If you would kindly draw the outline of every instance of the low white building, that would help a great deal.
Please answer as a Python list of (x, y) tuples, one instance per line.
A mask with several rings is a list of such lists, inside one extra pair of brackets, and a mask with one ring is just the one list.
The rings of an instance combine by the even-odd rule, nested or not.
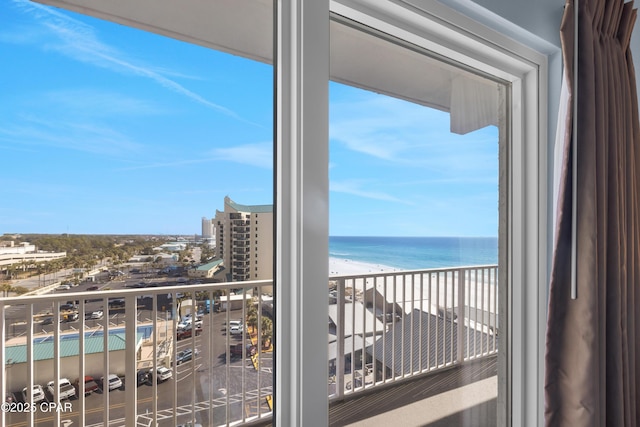
[(217, 259), (205, 264), (201, 265), (194, 269), (188, 270), (188, 276), (198, 278), (214, 278), (219, 271), (222, 271), (223, 265), (223, 259)]
[(35, 263), (40, 262), (45, 262), (66, 257), (66, 252), (53, 252), (37, 251), (36, 246), (25, 242), (15, 246), (13, 242), (10, 242), (10, 246), (0, 247), (0, 271), (1, 267), (24, 262), (31, 262)]

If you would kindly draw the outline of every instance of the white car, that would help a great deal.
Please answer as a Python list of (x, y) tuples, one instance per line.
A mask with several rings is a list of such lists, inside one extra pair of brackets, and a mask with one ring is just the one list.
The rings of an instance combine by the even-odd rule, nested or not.
[[(157, 382), (160, 382), (165, 381), (171, 378), (172, 378), (172, 370), (163, 366), (161, 366), (156, 369), (156, 374)], [(150, 371), (150, 375), (153, 376), (153, 371)]]
[(103, 311), (101, 310), (97, 310), (91, 313), (91, 319), (101, 319), (103, 316)]
[(183, 321), (177, 324), (177, 328), (178, 330), (191, 328), (191, 321)]
[[(74, 398), (76, 393), (75, 389), (68, 379), (62, 378), (59, 382), (59, 400)], [(55, 396), (55, 381), (49, 381), (47, 385), (48, 390), (51, 396)]]
[[(35, 384), (32, 389), (33, 403), (38, 403), (44, 400), (45, 396), (44, 391), (41, 385), (37, 384)], [(22, 392), (23, 397), (25, 402), (29, 401), (28, 393), (28, 389), (29, 388), (25, 387)]]
[(243, 333), (244, 332), (244, 328), (242, 324), (238, 325), (232, 325), (229, 330), (230, 334), (233, 335), (238, 335)]
[[(117, 375), (113, 374), (109, 374), (108, 377), (108, 390), (110, 391), (121, 388), (123, 384), (121, 380)], [(105, 379), (106, 378), (102, 377), (103, 386), (103, 390), (105, 387)]]
[(71, 288), (71, 286), (67, 284), (63, 284), (59, 286), (55, 289), (60, 290), (70, 290)]

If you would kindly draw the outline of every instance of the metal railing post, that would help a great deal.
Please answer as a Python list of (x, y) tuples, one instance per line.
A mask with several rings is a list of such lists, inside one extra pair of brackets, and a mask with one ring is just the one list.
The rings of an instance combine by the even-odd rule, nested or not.
[(459, 269), (457, 273), (457, 290), (458, 298), (457, 305), (458, 303), (457, 318), (457, 353), (456, 362), (461, 364), (464, 360), (464, 338), (465, 324), (465, 290), (466, 286), (465, 279), (465, 269)]
[[(125, 313), (126, 317), (125, 326), (125, 379), (126, 383), (125, 392), (126, 401), (131, 404), (125, 405), (125, 415), (126, 425), (136, 425), (137, 419), (137, 347), (138, 343), (137, 338), (137, 295), (130, 294), (125, 297)], [(108, 393), (104, 386), (108, 387), (108, 376), (111, 372), (105, 370), (105, 384), (103, 384), (103, 392)]]
[(344, 355), (345, 343), (344, 345), (345, 335), (345, 280), (340, 278), (337, 282), (337, 314), (336, 337), (336, 390), (338, 398), (342, 398), (344, 395), (344, 370), (345, 368)]

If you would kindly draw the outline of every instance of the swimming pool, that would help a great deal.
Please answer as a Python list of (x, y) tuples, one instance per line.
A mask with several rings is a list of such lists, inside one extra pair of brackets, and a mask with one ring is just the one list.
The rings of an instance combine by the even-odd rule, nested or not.
[[(137, 333), (142, 335), (142, 339), (149, 339), (153, 330), (152, 325), (137, 326)], [(59, 336), (60, 341), (73, 340), (78, 340), (79, 336), (78, 332), (74, 333), (66, 333)], [(105, 331), (101, 329), (85, 332), (85, 338), (96, 337), (102, 337)], [(53, 341), (54, 337), (52, 334), (44, 337), (38, 337), (33, 340), (34, 344), (43, 343)], [(110, 335), (121, 334), (125, 333), (125, 327), (119, 327), (117, 328), (110, 328), (108, 331)]]

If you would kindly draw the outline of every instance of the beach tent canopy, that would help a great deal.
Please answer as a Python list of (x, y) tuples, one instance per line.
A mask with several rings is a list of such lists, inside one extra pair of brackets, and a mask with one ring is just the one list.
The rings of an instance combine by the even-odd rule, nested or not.
[[(463, 134), (491, 125), (498, 125), (498, 84), (429, 57), (415, 49), (393, 43), (339, 22), (331, 21), (331, 36), (330, 78), (334, 81), (403, 99), (450, 113), (450, 128), (453, 133)], [(273, 15), (273, 0), (267, 0), (135, 0), (35, 0), (42, 3), (61, 7), (89, 15), (266, 63), (272, 63), (273, 57)]]

